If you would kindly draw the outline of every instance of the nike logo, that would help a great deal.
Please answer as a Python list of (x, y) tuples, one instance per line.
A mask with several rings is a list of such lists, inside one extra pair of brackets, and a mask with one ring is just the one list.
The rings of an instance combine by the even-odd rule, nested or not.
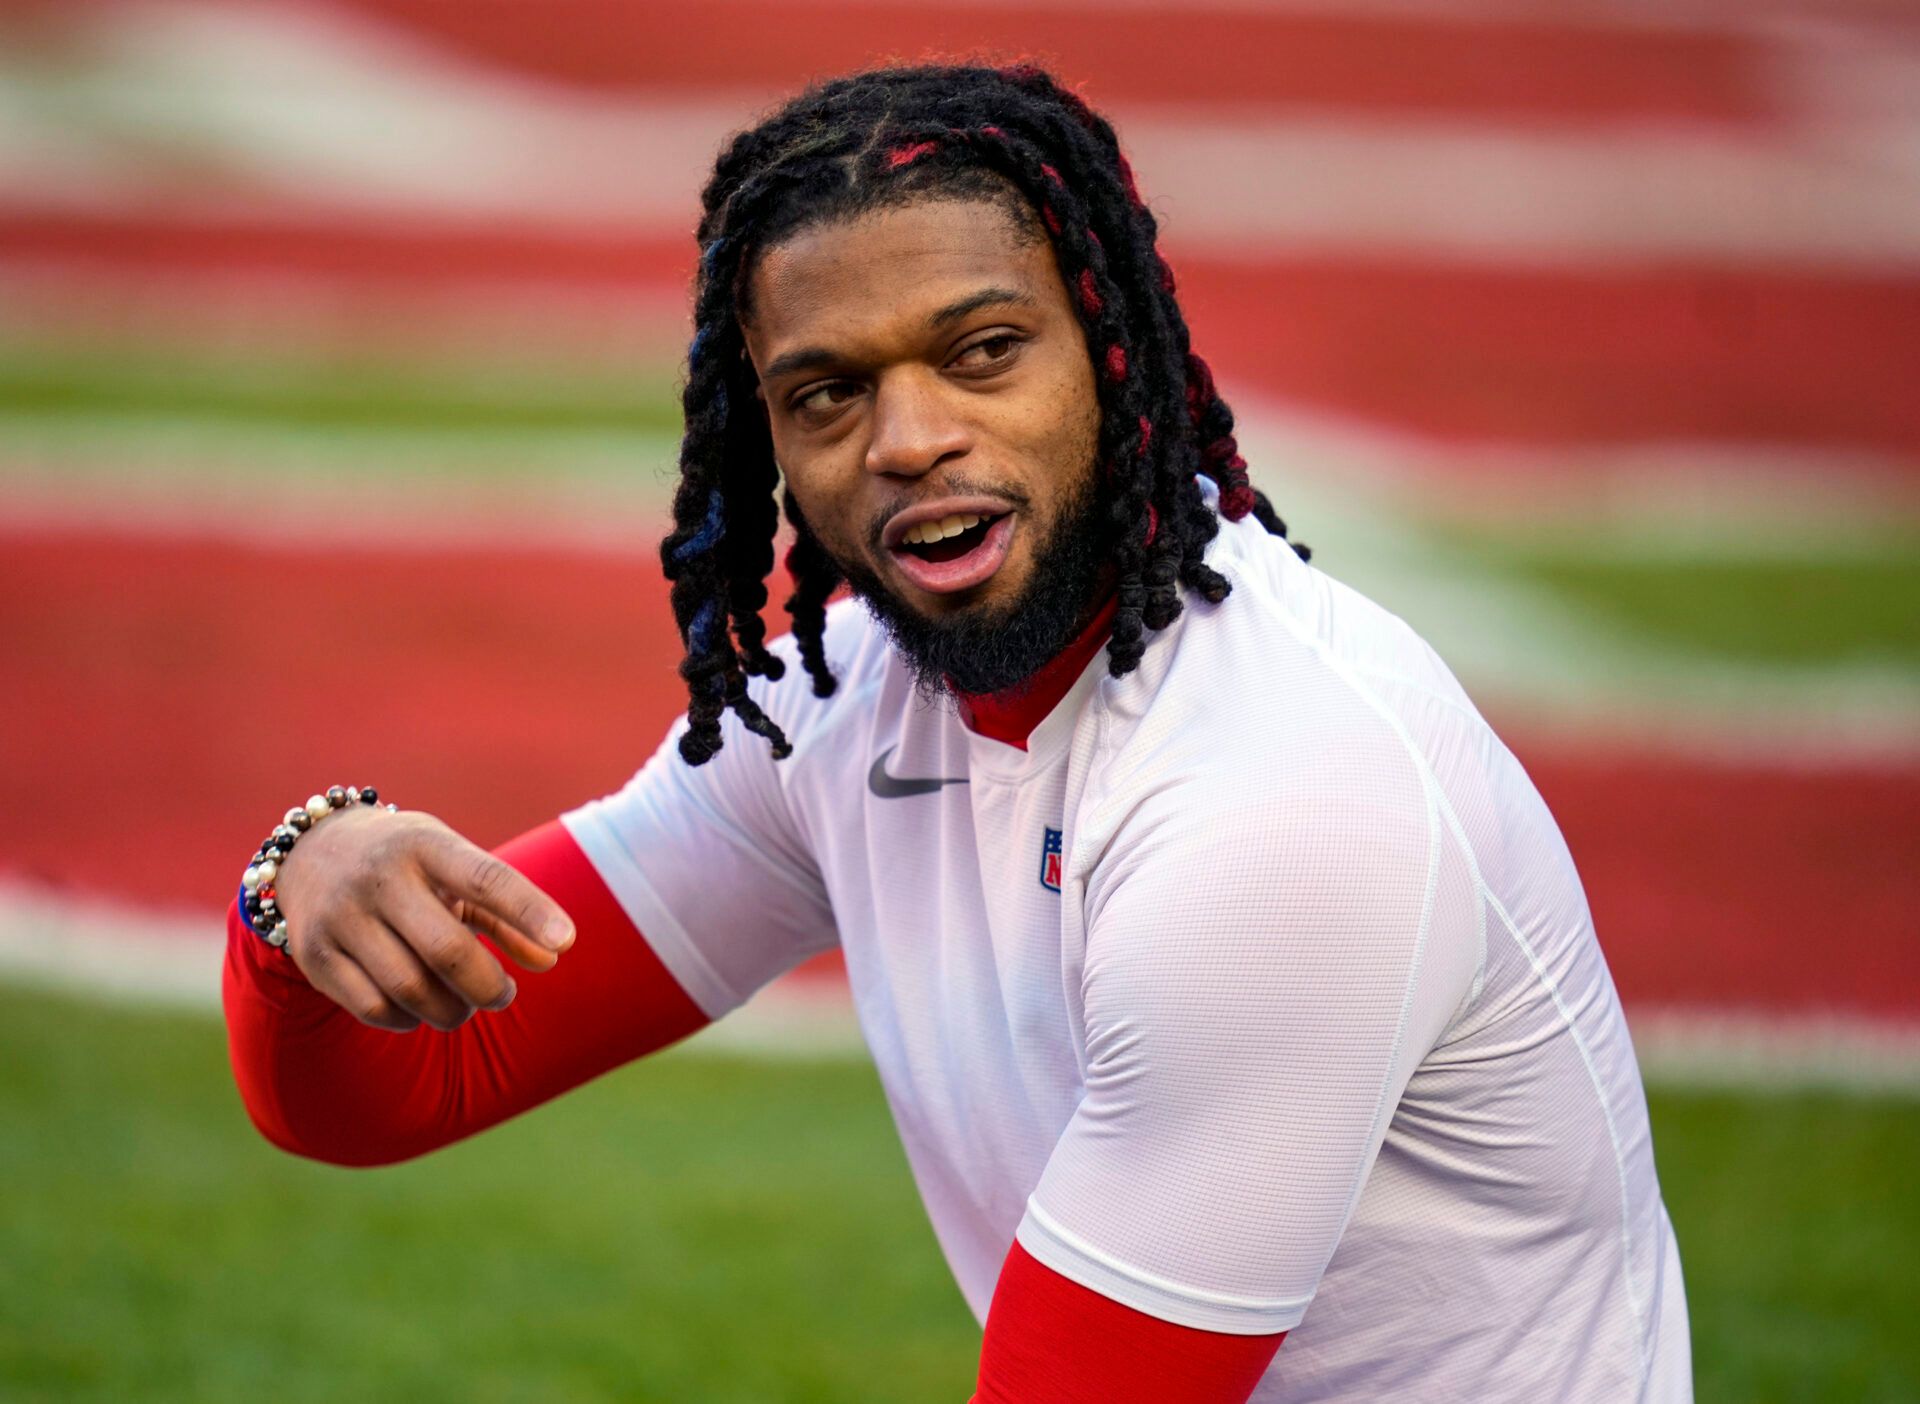
[(875, 795), (886, 800), (935, 793), (948, 785), (969, 783), (966, 778), (902, 778), (887, 773), (886, 763), (895, 748), (890, 746), (873, 763), (868, 776), (869, 789)]

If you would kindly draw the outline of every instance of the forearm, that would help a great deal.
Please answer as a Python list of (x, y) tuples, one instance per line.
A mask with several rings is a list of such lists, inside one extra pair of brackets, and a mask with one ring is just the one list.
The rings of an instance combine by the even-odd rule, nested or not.
[(1287, 1334), (1235, 1335), (1185, 1327), (1142, 1313), (1076, 1283), (1036, 1260), (1016, 1241), (1005, 1260), (988, 1316), (975, 1395), (970, 1404), (1202, 1404), (1246, 1404)]
[(484, 1129), (695, 1030), (707, 1020), (660, 963), (563, 827), (554, 820), (493, 850), (565, 908), (574, 921), (578, 938), (552, 970), (522, 974), (515, 1000), (502, 1011), (479, 1011), (448, 1033), (424, 1025), (405, 1035), (371, 1027), (309, 984), (290, 958), (260, 942), (230, 906), (223, 990), (231, 1060), (244, 1103), (257, 1128), (274, 1144), (302, 1156), (343, 1165), (378, 1165), (411, 1158)]

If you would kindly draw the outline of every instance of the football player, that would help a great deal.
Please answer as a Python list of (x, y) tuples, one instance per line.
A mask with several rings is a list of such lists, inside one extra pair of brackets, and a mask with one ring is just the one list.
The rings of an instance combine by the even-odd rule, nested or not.
[[(361, 805), (320, 822), (288, 854), (274, 886), (288, 944), (260, 941), (235, 902), (224, 989), (234, 1067), (254, 1121), (279, 1146), (330, 1162), (370, 1165), (425, 1153), (688, 1034), (817, 952), (843, 953), (854, 1006), (939, 1242), (985, 1333), (974, 1395), (981, 1404), (1276, 1404), (1279, 1400), (1674, 1401), (1691, 1397), (1687, 1317), (1676, 1241), (1658, 1189), (1641, 1077), (1571, 857), (1536, 789), (1437, 655), (1401, 620), (1312, 565), (1246, 472), (1230, 411), (1190, 338), (1156, 227), (1108, 122), (1039, 68), (929, 65), (868, 71), (813, 87), (725, 147), (705, 188), (675, 521), (661, 548), (685, 649), (686, 714), (630, 782), (487, 854), (427, 815)], [(790, 632), (769, 642), (762, 619), (780, 509), (792, 526)]]

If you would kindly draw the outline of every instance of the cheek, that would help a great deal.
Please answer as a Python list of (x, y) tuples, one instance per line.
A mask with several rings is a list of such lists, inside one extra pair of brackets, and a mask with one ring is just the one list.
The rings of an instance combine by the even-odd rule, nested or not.
[(1068, 374), (1055, 389), (1042, 425), (1044, 440), (1039, 446), (1041, 461), (1050, 469), (1046, 476), (1047, 497), (1057, 506), (1076, 497), (1095, 473), (1102, 413), (1091, 381)]
[(830, 552), (843, 558), (853, 554), (853, 535), (858, 524), (854, 520), (854, 504), (849, 501), (843, 480), (811, 462), (790, 470), (785, 467), (786, 461), (775, 456), (783, 467), (783, 477), (812, 533)]

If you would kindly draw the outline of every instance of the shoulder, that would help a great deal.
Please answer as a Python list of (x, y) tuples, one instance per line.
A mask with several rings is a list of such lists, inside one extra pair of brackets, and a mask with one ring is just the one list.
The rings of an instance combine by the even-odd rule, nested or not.
[(1480, 731), (1486, 727), (1452, 673), (1425, 639), (1391, 610), (1298, 557), (1291, 545), (1249, 520), (1223, 523), (1207, 554), (1208, 563), (1231, 580), (1232, 593), (1216, 606), (1188, 593), (1181, 617), (1149, 643), (1140, 667), (1127, 677), (1102, 682), (1104, 780), (1097, 792), (1124, 805), (1140, 789), (1132, 777), (1144, 773), (1182, 784), (1204, 812), (1243, 809), (1279, 789), (1304, 790), (1328, 808), (1397, 795), (1417, 802), (1433, 742), (1431, 718), (1442, 711)]
[(1157, 792), (1177, 790), (1180, 806), (1199, 820), (1302, 803), (1325, 815), (1395, 797), (1419, 803), (1421, 762), (1404, 722), (1378, 688), (1368, 659), (1325, 618), (1330, 609), (1357, 615), (1358, 632), (1379, 636), (1372, 656), (1391, 650), (1416, 659), (1415, 651), (1392, 636), (1406, 626), (1357, 595), (1346, 601), (1303, 562), (1276, 577), (1228, 563), (1234, 592), (1217, 606), (1190, 597), (1177, 625), (1149, 645), (1141, 666), (1126, 678), (1104, 680), (1101, 700), (1106, 714), (1100, 763), (1090, 779), (1098, 798), (1130, 809), (1150, 805)]
[(1396, 617), (1299, 560), (1285, 543), (1249, 523), (1222, 529), (1239, 537), (1208, 558), (1234, 581), (1233, 594), (1216, 606), (1189, 598), (1183, 617), (1151, 646), (1135, 674), (1103, 683), (1105, 725), (1088, 772), (1077, 850), (1101, 870), (1093, 886), (1152, 869), (1152, 886), (1194, 884), (1257, 901), (1282, 889), (1354, 896), (1370, 887), (1424, 885), (1440, 835), (1432, 775), (1415, 735), (1377, 682), (1381, 666), (1396, 672), (1425, 669), (1432, 652)]

